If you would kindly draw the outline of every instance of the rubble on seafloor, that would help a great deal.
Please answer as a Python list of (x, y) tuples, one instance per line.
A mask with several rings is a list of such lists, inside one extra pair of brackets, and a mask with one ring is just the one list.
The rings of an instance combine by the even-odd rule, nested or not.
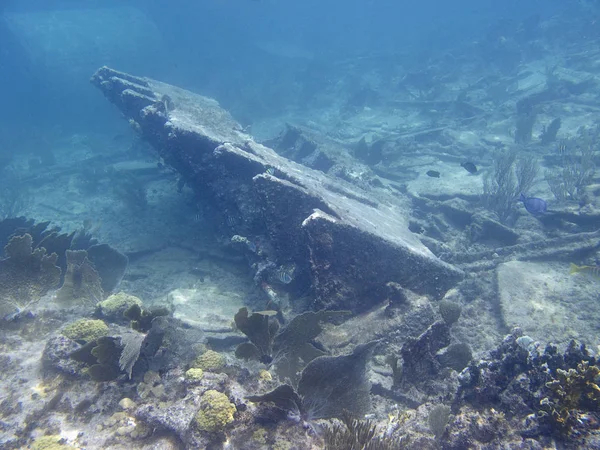
[[(286, 363), (279, 353), (272, 362), (247, 360), (245, 352), (235, 356), (233, 346), (213, 351), (201, 331), (167, 315), (155, 316), (148, 334), (140, 334), (146, 345), (132, 344), (127, 335), (139, 331), (102, 319), (84, 319), (59, 327), (65, 320), (58, 311), (41, 310), (32, 317), (25, 317), (2, 330), (3, 400), (0, 405), (2, 449), (34, 447), (51, 438), (64, 448), (154, 448), (221, 448), (226, 444), (234, 448), (342, 449), (344, 444), (365, 438), (378, 449), (465, 448), (545, 448), (557, 441), (564, 448), (596, 448), (600, 434), (599, 364), (582, 343), (572, 342), (564, 352), (550, 344), (544, 347), (517, 328), (496, 348), (471, 361), (471, 352), (452, 337), (452, 329), (460, 319), (460, 311), (446, 304), (440, 311), (421, 310), (422, 318), (403, 314), (401, 308), (391, 316), (383, 306), (375, 315), (382, 328), (369, 337), (378, 338), (365, 346), (350, 344), (369, 320), (356, 317), (338, 325), (325, 323), (308, 334), (294, 325), (278, 334), (277, 347), (307, 354), (302, 339), (310, 338), (320, 353), (307, 364), (298, 363), (299, 380), (286, 379)], [(397, 326), (401, 317), (414, 322), (435, 320), (413, 339), (384, 332)], [(276, 317), (254, 313), (253, 326), (272, 330)], [(320, 319), (305, 317), (298, 320), (310, 328)], [(261, 336), (242, 326), (256, 346)], [(26, 333), (31, 327), (44, 331), (33, 338)], [(122, 307), (119, 294), (111, 303)], [(368, 438), (356, 430), (371, 430)], [(334, 346), (345, 341), (350, 343), (341, 349)]]

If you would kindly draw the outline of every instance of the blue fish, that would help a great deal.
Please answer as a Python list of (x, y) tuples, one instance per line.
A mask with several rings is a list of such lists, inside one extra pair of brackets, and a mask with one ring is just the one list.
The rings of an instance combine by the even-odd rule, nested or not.
[(292, 265), (281, 266), (276, 270), (275, 275), (278, 281), (284, 284), (289, 284), (294, 280), (295, 264), (290, 264)]
[(519, 199), (523, 203), (526, 209), (530, 214), (537, 215), (544, 214), (547, 210), (547, 205), (546, 201), (540, 198), (532, 197), (526, 197), (522, 192)]

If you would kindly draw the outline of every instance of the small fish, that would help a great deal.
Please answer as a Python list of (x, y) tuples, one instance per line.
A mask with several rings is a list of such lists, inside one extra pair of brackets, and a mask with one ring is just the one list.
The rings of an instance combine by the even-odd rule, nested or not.
[(426, 174), (427, 176), (435, 178), (439, 178), (440, 176), (440, 172), (432, 170), (430, 170), (426, 172)]
[(270, 175), (273, 176), (275, 175), (275, 168), (273, 167), (268, 167), (265, 172)]
[(529, 213), (533, 215), (537, 215), (544, 214), (547, 210), (547, 203), (542, 199), (534, 197), (526, 197), (522, 192), (519, 199), (523, 203), (526, 209)]
[(568, 150), (567, 145), (566, 143), (562, 142), (558, 144), (557, 148), (559, 155), (563, 156), (564, 155), (566, 154)]
[(196, 222), (201, 222), (203, 220), (203, 216), (201, 212), (198, 212), (194, 214), (193, 221)]
[(478, 170), (474, 163), (470, 162), (465, 162), (461, 164), (462, 167), (469, 172), (469, 173), (474, 174), (478, 172)]
[(600, 266), (595, 266), (585, 265), (579, 266), (573, 263), (570, 264), (570, 269), (569, 273), (572, 275), (576, 273), (589, 273), (598, 278), (600, 278)]
[(271, 286), (265, 282), (263, 282), (261, 286), (263, 290), (269, 299), (269, 304), (275, 304), (273, 305), (279, 304), (279, 296)]
[(226, 224), (230, 227), (234, 227), (237, 223), (237, 218), (231, 215), (228, 215), (226, 218)]
[(260, 315), (272, 317), (270, 316), (276, 316), (278, 313), (278, 311), (274, 310), (265, 310), (263, 311), (255, 311), (255, 313)]

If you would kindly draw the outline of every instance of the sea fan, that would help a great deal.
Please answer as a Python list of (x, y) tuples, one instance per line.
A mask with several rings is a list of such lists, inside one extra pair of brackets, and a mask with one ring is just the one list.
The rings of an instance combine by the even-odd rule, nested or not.
[(121, 335), (121, 344), (124, 346), (119, 360), (119, 365), (120, 369), (128, 374), (130, 380), (132, 376), (132, 370), (140, 355), (142, 344), (147, 335), (135, 331), (131, 331)]

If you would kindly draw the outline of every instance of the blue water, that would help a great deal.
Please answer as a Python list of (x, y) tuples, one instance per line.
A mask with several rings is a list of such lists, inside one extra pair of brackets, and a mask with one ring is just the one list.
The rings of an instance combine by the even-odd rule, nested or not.
[[(532, 15), (544, 18), (573, 11), (577, 2), (541, 1), (463, 1), (459, 2), (371, 0), (330, 1), (222, 0), (179, 1), (173, 6), (157, 1), (2, 1), (3, 18), (0, 22), (0, 80), (2, 92), (0, 119), (4, 123), (33, 122), (81, 130), (114, 125), (114, 115), (107, 104), (86, 80), (99, 66), (108, 65), (117, 69), (158, 79), (216, 97), (227, 107), (242, 108), (247, 119), (255, 113), (263, 115), (287, 108), (305, 99), (299, 98), (302, 85), (312, 86), (307, 92), (318, 94), (319, 90), (348, 74), (335, 64), (350, 58), (383, 55), (403, 64), (418, 63), (468, 41), (480, 39), (485, 30), (497, 23), (518, 22)], [(255, 97), (265, 97), (262, 107)], [(286, 86), (275, 89), (273, 84)]]

